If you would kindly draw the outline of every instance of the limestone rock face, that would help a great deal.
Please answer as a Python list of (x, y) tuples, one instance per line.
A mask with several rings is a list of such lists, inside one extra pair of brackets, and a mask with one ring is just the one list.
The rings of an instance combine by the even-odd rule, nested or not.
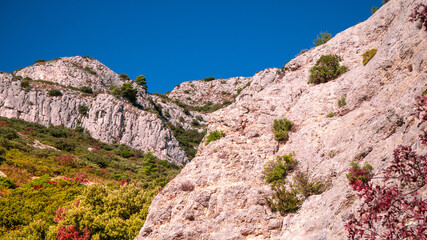
[[(31, 90), (27, 91), (21, 88), (22, 80), (18, 80), (8, 73), (0, 73), (0, 116), (11, 118), (17, 118), (46, 125), (61, 125), (71, 128), (82, 125), (93, 137), (105, 142), (124, 144), (145, 151), (151, 151), (160, 158), (179, 164), (187, 162), (188, 158), (171, 132), (155, 114), (135, 107), (127, 102), (116, 98), (108, 94), (86, 95), (76, 90), (72, 90), (60, 85), (52, 85), (36, 82), (31, 82)], [(63, 96), (51, 97), (46, 93), (51, 89), (57, 89), (62, 92)], [(89, 111), (87, 116), (80, 114), (78, 108), (81, 104), (88, 107)]]
[(107, 91), (111, 85), (121, 85), (123, 81), (120, 76), (98, 61), (88, 57), (82, 57), (79, 56), (75, 57), (65, 57), (49, 61), (37, 63), (31, 66), (18, 70), (14, 72), (16, 76), (28, 77), (34, 80), (41, 80), (50, 81), (65, 86), (69, 86), (78, 88), (84, 86), (92, 87), (93, 91)]
[[(414, 114), (414, 105), (417, 97), (427, 88), (427, 32), (407, 20), (412, 8), (422, 0), (391, 0), (367, 20), (336, 35), (332, 40), (297, 57), (285, 65), (289, 70), (283, 73), (276, 70), (272, 73), (253, 78), (249, 87), (245, 88), (233, 104), (209, 115), (209, 130), (223, 130), (226, 136), (206, 146), (202, 143), (196, 156), (156, 197), (150, 207), (147, 219), (137, 239), (334, 239), (346, 239), (345, 223), (357, 204), (356, 195), (349, 186), (345, 175), (352, 161), (370, 162), (377, 175), (388, 165), (394, 150), (400, 144), (412, 146), (415, 150), (421, 150), (417, 140), (421, 130), (426, 128)], [(263, 172), (265, 164), (278, 156), (294, 152), (301, 168), (308, 168), (313, 176), (331, 181), (331, 187), (324, 194), (309, 197), (297, 212), (283, 217), (279, 213), (271, 211), (265, 200), (272, 192), (264, 180)], [(349, 71), (335, 80), (319, 85), (308, 85), (309, 70), (321, 56), (328, 54), (339, 54), (343, 59), (342, 64), (349, 66)], [(274, 141), (272, 125), (274, 120), (283, 117), (290, 119), (296, 126), (285, 145)], [(379, 50), (365, 67), (362, 63), (362, 53), (375, 47)], [(345, 96), (347, 105), (339, 107), (336, 101)], [(325, 117), (330, 113), (335, 113), (335, 117)]]

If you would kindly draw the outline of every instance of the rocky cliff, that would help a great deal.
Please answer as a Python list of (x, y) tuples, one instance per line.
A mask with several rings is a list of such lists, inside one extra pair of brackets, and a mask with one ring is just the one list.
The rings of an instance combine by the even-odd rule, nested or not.
[[(400, 144), (409, 145), (419, 151), (421, 147), (417, 140), (421, 130), (426, 128), (414, 114), (414, 105), (417, 97), (426, 89), (427, 77), (427, 33), (416, 24), (408, 21), (412, 8), (422, 0), (391, 0), (367, 20), (336, 35), (332, 40), (301, 55), (287, 63), (283, 71), (276, 70), (252, 80), (251, 84), (242, 91), (233, 104), (210, 115), (208, 131), (222, 130), (226, 136), (207, 145), (201, 143), (197, 156), (157, 196), (150, 207), (147, 219), (137, 239), (323, 239), (347, 239), (344, 224), (358, 202), (356, 195), (349, 186), (345, 176), (352, 161), (368, 162), (373, 165), (376, 174), (387, 166), (395, 148)], [(266, 163), (281, 155), (294, 152), (301, 168), (306, 169), (315, 177), (331, 182), (330, 188), (322, 194), (309, 197), (296, 213), (284, 216), (271, 211), (264, 197), (272, 195), (272, 190), (264, 181), (263, 171)], [(310, 69), (323, 54), (339, 54), (343, 59), (343, 63), (350, 70), (335, 80), (319, 85), (308, 84)], [(274, 140), (272, 126), (273, 120), (284, 117), (291, 120), (296, 126), (285, 145)], [(379, 50), (365, 67), (362, 63), (362, 53), (374, 48)], [(347, 105), (340, 107), (336, 102), (344, 96)], [(176, 88), (169, 96), (179, 93)]]
[[(158, 96), (147, 93), (143, 87), (124, 79), (97, 60), (87, 57), (66, 57), (48, 61), (38, 62), (31, 66), (17, 70), (12, 73), (0, 73), (0, 116), (17, 118), (46, 125), (62, 125), (71, 128), (82, 125), (93, 137), (105, 142), (123, 144), (145, 151), (151, 151), (159, 157), (181, 165), (190, 159), (166, 123), (170, 123), (175, 126), (182, 125), (187, 129), (203, 131), (208, 115), (188, 110), (186, 111), (171, 101), (163, 101)], [(132, 104), (124, 98), (112, 96), (111, 86), (120, 86), (126, 82), (130, 82), (138, 90), (135, 103)], [(49, 90), (59, 90), (62, 96), (49, 96)], [(82, 87), (90, 88), (93, 93), (81, 92)], [(85, 114), (78, 110), (82, 106), (87, 108)], [(199, 125), (195, 126), (191, 124), (196, 118)], [(164, 110), (168, 110), (168, 114), (165, 114)]]

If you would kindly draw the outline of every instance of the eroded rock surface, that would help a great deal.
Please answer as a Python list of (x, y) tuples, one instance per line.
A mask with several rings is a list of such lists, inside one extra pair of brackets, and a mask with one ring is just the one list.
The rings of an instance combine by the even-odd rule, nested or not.
[[(417, 150), (421, 150), (417, 140), (421, 130), (426, 128), (426, 124), (420, 124), (414, 113), (415, 98), (426, 89), (427, 77), (427, 32), (407, 20), (412, 8), (422, 0), (391, 0), (366, 21), (337, 34), (332, 40), (297, 57), (285, 65), (289, 70), (284, 73), (278, 73), (269, 80), (262, 76), (257, 81), (264, 84), (261, 88), (252, 84), (240, 94), (235, 103), (210, 115), (208, 130), (223, 130), (226, 136), (207, 145), (201, 143), (197, 156), (183, 169), (181, 173), (164, 188), (153, 201), (146, 221), (137, 239), (332, 239), (346, 239), (344, 224), (357, 203), (355, 194), (349, 186), (345, 175), (352, 161), (371, 162), (377, 174), (386, 167), (392, 157), (393, 151), (399, 144), (410, 145)], [(314, 177), (332, 181), (330, 189), (320, 195), (309, 197), (298, 212), (284, 216), (271, 211), (264, 198), (272, 193), (270, 187), (264, 183), (263, 170), (266, 163), (276, 157), (294, 151), (302, 169), (307, 167)], [(321, 56), (327, 54), (339, 54), (350, 70), (337, 79), (321, 85), (308, 85), (309, 70)], [(279, 144), (274, 140), (272, 126), (273, 120), (284, 117), (296, 124), (296, 130), (290, 133), (290, 140), (285, 144)], [(365, 67), (362, 63), (362, 53), (376, 47), (378, 52)], [(344, 96), (348, 103), (340, 108), (336, 102)], [(330, 113), (335, 113), (335, 117), (325, 117)]]
[[(39, 123), (45, 125), (62, 125), (71, 128), (82, 125), (93, 137), (105, 142), (124, 144), (145, 151), (150, 151), (159, 157), (180, 164), (188, 161), (187, 155), (179, 146), (178, 142), (170, 131), (156, 115), (133, 106), (128, 102), (116, 98), (108, 94), (100, 93), (96, 95), (88, 95), (76, 90), (72, 90), (60, 85), (53, 85), (36, 82), (31, 82), (31, 90), (27, 91), (21, 87), (22, 80), (18, 80), (8, 73), (0, 73), (0, 115), (9, 118), (19, 118), (26, 121)], [(62, 96), (53, 97), (48, 95), (49, 89), (57, 89), (62, 92)], [(89, 110), (87, 116), (82, 115), (78, 110), (79, 105), (87, 106)]]

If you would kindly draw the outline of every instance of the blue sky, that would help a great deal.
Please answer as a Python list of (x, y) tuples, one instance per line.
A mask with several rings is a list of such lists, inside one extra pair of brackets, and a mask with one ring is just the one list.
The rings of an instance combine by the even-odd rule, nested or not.
[(231, 0), (193, 1), (160, 1), (150, 0), (130, 1), (64, 0), (46, 1), (0, 0), (0, 71), (10, 72), (18, 68), (32, 65), (35, 60), (77, 55), (94, 57), (116, 72), (128, 74), (132, 79), (141, 74), (147, 77), (148, 92), (166, 93), (178, 84), (185, 81), (202, 79), (209, 76), (224, 78), (239, 76), (251, 76), (260, 70), (272, 67), (281, 67), (303, 49), (307, 49), (313, 46), (313, 41), (322, 30), (335, 34), (369, 18), (372, 5), (381, 6), (381, 0), (337, 1), (293, 1), (255, 0), (235, 1)]

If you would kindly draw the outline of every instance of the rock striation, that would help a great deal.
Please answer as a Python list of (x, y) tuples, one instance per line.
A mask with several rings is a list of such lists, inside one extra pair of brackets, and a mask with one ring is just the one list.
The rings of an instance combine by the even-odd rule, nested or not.
[[(352, 161), (369, 162), (374, 168), (376, 174), (387, 166), (395, 148), (401, 144), (408, 145), (417, 150), (422, 150), (417, 137), (427, 124), (421, 124), (414, 113), (415, 98), (427, 88), (427, 32), (407, 20), (414, 6), (422, 0), (391, 0), (367, 20), (340, 33), (324, 45), (314, 48), (287, 63), (283, 71), (275, 70), (260, 76), (254, 75), (251, 85), (244, 89), (233, 104), (210, 115), (208, 130), (224, 130), (225, 137), (206, 145), (202, 143), (196, 156), (153, 200), (145, 223), (137, 239), (309, 239), (317, 240), (334, 239), (346, 239), (345, 222), (358, 204), (356, 195), (349, 186), (345, 176)], [(322, 194), (309, 197), (296, 213), (283, 216), (276, 212), (272, 212), (264, 198), (272, 194), (270, 187), (264, 182), (263, 170), (266, 163), (281, 155), (295, 152), (301, 168), (306, 169), (314, 176), (331, 182), (331, 187)], [(319, 85), (307, 85), (311, 68), (321, 56), (328, 54), (339, 54), (343, 59), (343, 64), (349, 67), (349, 71), (335, 80)], [(274, 119), (289, 118), (296, 126), (285, 145), (274, 141), (272, 126)], [(379, 50), (365, 67), (362, 63), (362, 53), (375, 47)], [(343, 97), (347, 100), (345, 106), (338, 106), (337, 101)], [(176, 89), (169, 96), (179, 93)], [(334, 117), (326, 117), (330, 113), (334, 113)]]
[[(31, 90), (22, 89), (21, 84), (23, 80), (17, 80), (11, 73), (0, 73), (0, 115), (4, 117), (21, 119), (46, 125), (62, 125), (71, 128), (82, 125), (93, 137), (105, 142), (123, 144), (146, 151), (151, 151), (159, 157), (180, 164), (185, 163), (188, 159), (185, 152), (180, 149), (179, 143), (157, 115), (150, 112), (139, 109), (127, 102), (116, 98), (106, 93), (101, 93), (94, 95), (83, 94), (79, 91), (70, 89), (60, 85), (53, 85), (36, 82), (31, 82)], [(62, 96), (48, 96), (49, 89), (57, 89), (62, 92)], [(78, 109), (81, 105), (87, 106), (89, 110), (86, 116), (81, 114)]]

